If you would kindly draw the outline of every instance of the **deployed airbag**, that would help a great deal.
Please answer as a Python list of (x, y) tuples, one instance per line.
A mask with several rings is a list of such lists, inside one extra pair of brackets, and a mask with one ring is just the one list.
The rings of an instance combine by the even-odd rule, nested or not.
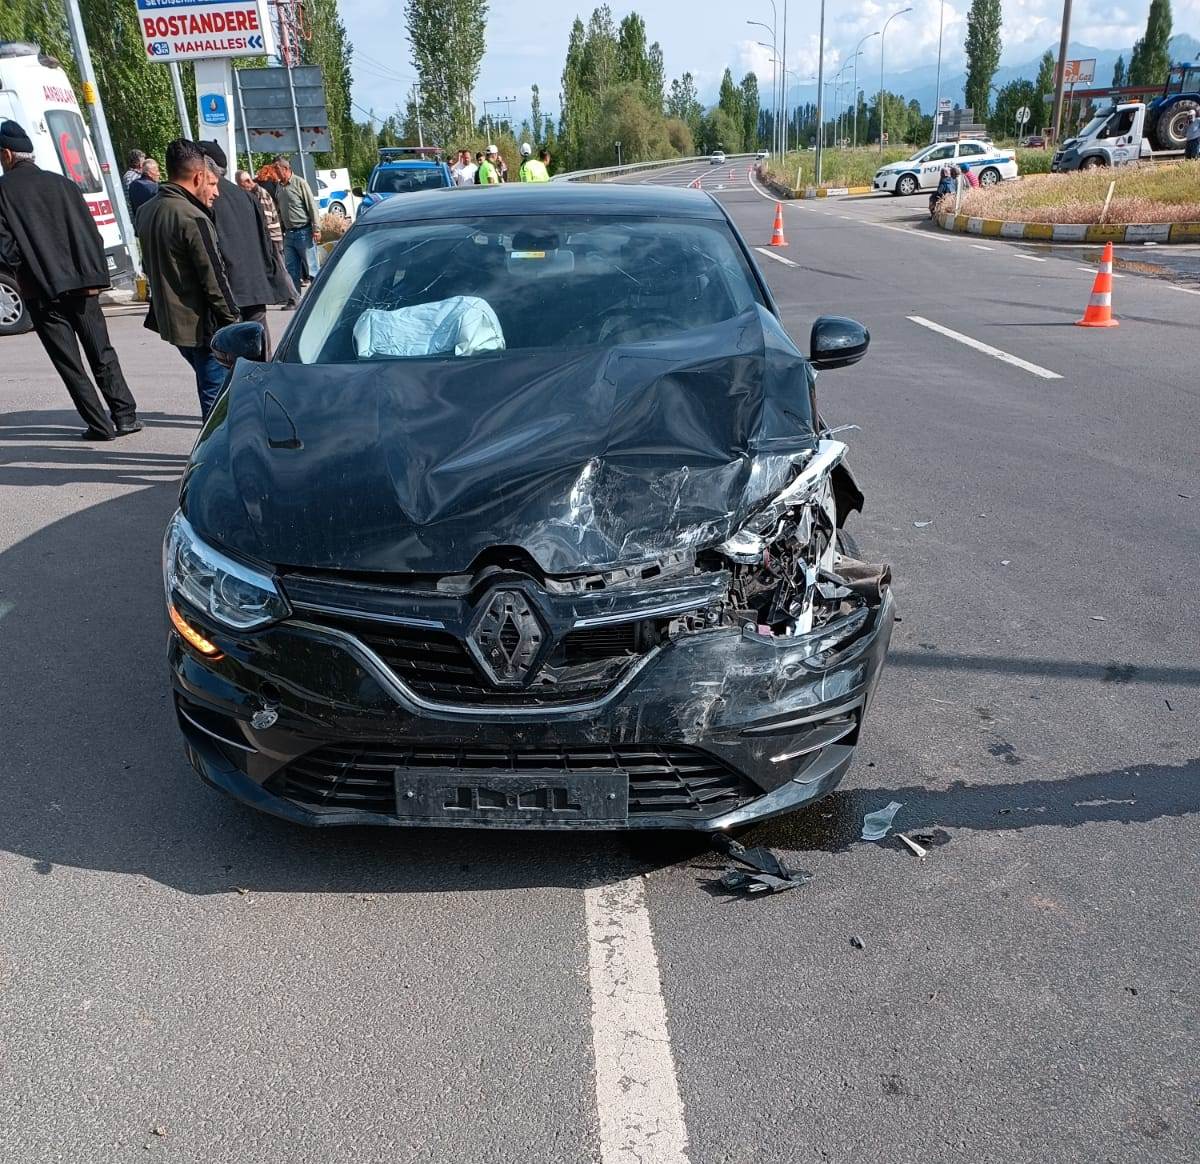
[(448, 354), (464, 356), (486, 351), (504, 350), (505, 343), (499, 319), (486, 300), (473, 296), (456, 296), (447, 299), (394, 310), (371, 309), (363, 312), (355, 324), (353, 334), (358, 358), (398, 358)]

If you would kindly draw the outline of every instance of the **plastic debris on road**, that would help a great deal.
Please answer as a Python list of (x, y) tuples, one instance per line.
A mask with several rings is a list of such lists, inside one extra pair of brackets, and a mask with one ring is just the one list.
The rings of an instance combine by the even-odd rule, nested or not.
[(925, 528), (933, 524), (933, 520), (931, 518), (930, 520), (914, 521), (913, 524), (915, 528)]
[(805, 871), (791, 869), (784, 865), (774, 853), (763, 847), (747, 848), (736, 841), (719, 835), (713, 839), (714, 847), (745, 868), (729, 870), (719, 878), (709, 883), (711, 887), (729, 892), (750, 895), (779, 893), (802, 885), (811, 880), (811, 874)]
[(901, 802), (892, 801), (886, 807), (864, 815), (861, 839), (865, 841), (876, 841), (884, 839), (890, 830), (896, 814), (902, 806)]
[(918, 857), (923, 859), (927, 856), (928, 850), (911, 839), (903, 833), (897, 832), (896, 837), (902, 842)]

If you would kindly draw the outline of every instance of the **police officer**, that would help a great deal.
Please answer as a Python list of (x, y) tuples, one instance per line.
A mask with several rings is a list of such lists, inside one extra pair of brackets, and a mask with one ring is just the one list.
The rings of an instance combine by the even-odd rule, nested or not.
[(501, 184), (501, 176), (498, 163), (498, 148), (493, 144), (489, 144), (486, 149), (483, 160), (479, 167), (477, 175), (477, 183), (483, 185)]
[(543, 162), (532, 157), (532, 146), (526, 142), (520, 146), (522, 161), (519, 170), (519, 181), (524, 182), (549, 182), (549, 174)]

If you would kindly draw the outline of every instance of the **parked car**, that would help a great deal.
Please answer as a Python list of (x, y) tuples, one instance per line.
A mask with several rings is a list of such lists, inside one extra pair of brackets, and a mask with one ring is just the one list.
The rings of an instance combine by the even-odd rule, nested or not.
[(861, 324), (830, 316), (815, 321), (807, 359), (785, 332), (767, 286), (723, 208), (706, 194), (663, 187), (555, 184), (388, 199), (359, 220), (337, 246), (270, 361), (261, 324), (238, 323), (215, 334), (212, 348), (233, 374), (194, 447), (163, 549), (174, 705), (192, 765), (207, 783), (267, 813), (309, 825), (727, 829), (798, 808), (828, 793), (848, 770), (885, 655), (894, 616), (888, 567), (861, 562), (844, 524), (864, 500), (845, 464), (847, 445), (828, 436), (816, 411), (814, 371), (856, 363), (870, 343)]
[(874, 176), (873, 189), (887, 190), (896, 195), (911, 195), (922, 189), (936, 189), (942, 167), (951, 164), (968, 168), (979, 176), (980, 185), (989, 186), (1003, 179), (1017, 178), (1019, 172), (1014, 150), (999, 150), (989, 140), (972, 139), (955, 142), (941, 142), (923, 148), (908, 159), (882, 166)]
[(1043, 135), (1030, 135), (1025, 138), (1021, 144), (1023, 148), (1036, 149), (1046, 149), (1047, 141)]
[(361, 198), (359, 213), (363, 213), (388, 198), (398, 194), (406, 194), (454, 187), (449, 167), (443, 159), (441, 150), (429, 147), (386, 147), (379, 150), (380, 159), (370, 175), (366, 190), (356, 189), (353, 194)]
[(339, 169), (321, 169), (316, 172), (317, 182), (316, 194), (318, 206), (321, 212), (329, 214), (336, 218), (351, 220), (355, 218), (360, 200), (353, 191), (348, 168)]
[(26, 308), (20, 288), (14, 275), (0, 268), (0, 337), (19, 334), (32, 330), (33, 324)]

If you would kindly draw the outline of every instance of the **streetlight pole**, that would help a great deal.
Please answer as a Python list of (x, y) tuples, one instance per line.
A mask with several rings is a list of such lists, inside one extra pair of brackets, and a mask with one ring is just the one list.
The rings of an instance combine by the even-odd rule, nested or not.
[(937, 142), (940, 119), (940, 83), (942, 56), (945, 0), (939, 0), (939, 33), (937, 63), (935, 87), (935, 102), (933, 114), (933, 128), (931, 142)]
[(1052, 113), (1052, 123), (1053, 131), (1052, 145), (1056, 150), (1060, 139), (1065, 79), (1065, 67), (1068, 51), (1072, 10), (1072, 0), (1064, 0), (1059, 53), (1057, 66)]
[(817, 121), (817, 128), (815, 166), (815, 183), (819, 188), (822, 178), (823, 142), (823, 92), (824, 42), (825, 12), (825, 0), (821, 0), (820, 9), (818, 49)]
[[(773, 122), (772, 147), (772, 152), (778, 154), (779, 122), (779, 83), (777, 58), (778, 54), (776, 44), (776, 31), (762, 22), (747, 20), (746, 24), (762, 28), (772, 34), (772, 48), (773, 75), (772, 80), (772, 118)], [(764, 42), (756, 42), (763, 47), (767, 47)], [(774, 0), (770, 2), (774, 11)]]
[(879, 35), (878, 30), (862, 38), (858, 44), (854, 60), (854, 72), (853, 93), (852, 97), (854, 109), (853, 118), (853, 147), (857, 147), (857, 111), (858, 105), (857, 66), (857, 58), (862, 55), (862, 46), (867, 40)]
[(885, 130), (884, 121), (884, 54), (886, 30), (891, 21), (900, 16), (913, 11), (911, 6), (892, 14), (885, 23), (881, 32), (880, 88), (879, 92), (878, 113), (880, 123), (879, 132), (879, 151), (882, 155)]
[(780, 59), (780, 69), (782, 80), (781, 100), (782, 142), (781, 158), (786, 154), (788, 147), (789, 128), (788, 123), (787, 62), (787, 36), (788, 14), (788, 0), (783, 1), (782, 41)]

